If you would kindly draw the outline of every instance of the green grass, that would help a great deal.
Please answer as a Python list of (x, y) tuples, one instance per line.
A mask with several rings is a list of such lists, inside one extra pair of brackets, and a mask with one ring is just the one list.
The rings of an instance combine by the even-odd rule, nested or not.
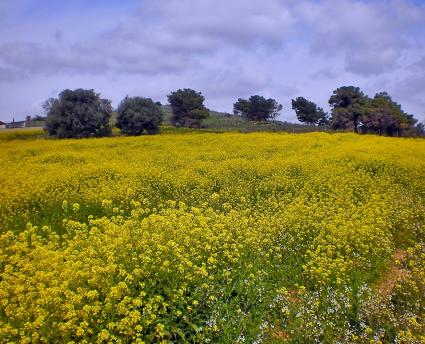
[[(162, 124), (160, 130), (160, 134), (181, 134), (197, 132), (217, 133), (226, 132), (240, 132), (244, 133), (253, 132), (277, 132), (300, 133), (323, 131), (328, 132), (331, 131), (328, 129), (305, 125), (279, 121), (253, 122), (241, 117), (222, 112), (210, 111), (209, 117), (203, 121), (201, 129), (187, 128), (180, 128), (172, 126), (171, 121), (172, 111), (170, 106), (166, 105), (161, 107), (164, 115)], [(0, 141), (22, 140), (29, 139), (46, 138), (48, 134), (41, 128), (21, 128), (0, 130)], [(111, 121), (111, 125), (113, 125), (112, 136), (121, 136), (121, 131), (115, 126), (116, 118), (115, 120), (116, 113)]]
[(24, 140), (28, 139), (28, 140), (47, 137), (43, 129), (41, 128), (17, 128), (15, 129), (6, 129), (0, 130), (0, 142), (3, 141), (20, 140)]
[[(207, 132), (275, 132), (303, 133), (307, 132), (328, 131), (330, 130), (328, 129), (305, 125), (279, 121), (253, 122), (239, 116), (229, 114), (229, 113), (220, 112), (210, 110), (208, 118), (202, 121), (202, 129)], [(170, 107), (166, 105), (161, 107), (164, 115), (163, 124), (163, 129), (161, 132), (169, 133), (171, 124), (172, 111)], [(171, 133), (176, 133), (182, 130), (187, 133), (187, 129), (183, 129), (175, 128)]]

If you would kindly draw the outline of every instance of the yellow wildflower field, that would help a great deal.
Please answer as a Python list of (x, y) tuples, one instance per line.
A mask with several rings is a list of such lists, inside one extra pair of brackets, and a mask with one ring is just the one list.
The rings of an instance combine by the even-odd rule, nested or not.
[(425, 140), (342, 134), (313, 133), (294, 135), (282, 133), (187, 133), (137, 137), (122, 137), (76, 140), (20, 139), (0, 140), (0, 342), (121, 342), (262, 343), (285, 342), (424, 342), (425, 248)]

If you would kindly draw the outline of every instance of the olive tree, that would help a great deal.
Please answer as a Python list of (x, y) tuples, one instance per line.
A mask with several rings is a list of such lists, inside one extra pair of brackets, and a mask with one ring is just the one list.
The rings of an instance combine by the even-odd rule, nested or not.
[(151, 98), (133, 97), (126, 96), (120, 103), (117, 110), (117, 117), (116, 126), (121, 129), (121, 132), (128, 135), (154, 134), (159, 132), (160, 125), (162, 121), (163, 115), (161, 110), (160, 103), (154, 103)]
[(80, 89), (72, 90), (66, 89), (60, 93), (58, 98), (50, 98), (45, 102), (43, 106), (47, 114), (46, 123), (46, 129), (49, 135), (61, 138), (76, 138), (105, 136), (111, 134), (111, 129), (109, 122), (112, 112), (112, 108), (110, 100), (100, 98), (100, 95), (91, 90)]

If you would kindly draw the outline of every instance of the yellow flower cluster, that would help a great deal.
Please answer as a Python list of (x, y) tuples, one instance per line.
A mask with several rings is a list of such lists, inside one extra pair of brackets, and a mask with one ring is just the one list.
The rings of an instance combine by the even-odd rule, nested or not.
[[(302, 290), (291, 302), (317, 290), (339, 290), (363, 283), (371, 286), (390, 263), (396, 247), (416, 247), (423, 239), (425, 220), (425, 141), (342, 134), (315, 133), (298, 135), (264, 133), (246, 134), (194, 134), (56, 141), (40, 139), (0, 143), (0, 342), (45, 342), (229, 342), (262, 340), (257, 336), (265, 331), (263, 322), (272, 302), (282, 290)], [(314, 308), (320, 310), (320, 302), (315, 300)], [(338, 327), (323, 332), (338, 333)], [(411, 270), (423, 277), (423, 271)]]

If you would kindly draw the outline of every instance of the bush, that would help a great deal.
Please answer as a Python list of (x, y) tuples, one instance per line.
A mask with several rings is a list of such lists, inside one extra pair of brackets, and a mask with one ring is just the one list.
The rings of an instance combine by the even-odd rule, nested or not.
[(120, 128), (122, 133), (129, 135), (153, 134), (158, 133), (163, 116), (159, 103), (154, 103), (151, 98), (131, 97), (126, 96), (121, 102), (117, 110), (117, 127)]
[(58, 98), (51, 98), (47, 100), (43, 106), (47, 113), (46, 128), (50, 136), (55, 136), (59, 138), (77, 138), (98, 136), (105, 136), (111, 134), (111, 128), (109, 124), (109, 120), (112, 113), (112, 109), (110, 100), (100, 98), (98, 94), (92, 90), (76, 89), (74, 91), (67, 89), (60, 93)]

